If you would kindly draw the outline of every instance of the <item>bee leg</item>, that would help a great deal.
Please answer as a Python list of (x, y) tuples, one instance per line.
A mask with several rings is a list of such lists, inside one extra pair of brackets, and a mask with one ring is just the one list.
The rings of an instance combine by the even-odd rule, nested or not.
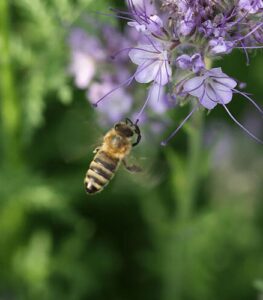
[(122, 161), (124, 166), (129, 172), (136, 173), (141, 172), (142, 170), (139, 166), (132, 164), (134, 165), (128, 165), (126, 161), (124, 160)]
[(99, 147), (101, 146), (97, 147), (93, 150), (93, 154), (94, 152), (95, 154), (99, 151), (101, 147)]

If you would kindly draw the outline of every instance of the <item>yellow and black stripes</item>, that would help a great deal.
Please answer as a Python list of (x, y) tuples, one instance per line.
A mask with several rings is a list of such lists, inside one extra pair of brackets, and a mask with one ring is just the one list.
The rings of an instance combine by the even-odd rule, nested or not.
[(87, 193), (92, 194), (96, 193), (102, 190), (109, 182), (113, 176), (119, 165), (120, 160), (116, 158), (114, 158), (108, 155), (103, 151), (99, 151), (96, 155), (94, 159), (91, 163), (88, 171), (85, 178), (85, 188)]

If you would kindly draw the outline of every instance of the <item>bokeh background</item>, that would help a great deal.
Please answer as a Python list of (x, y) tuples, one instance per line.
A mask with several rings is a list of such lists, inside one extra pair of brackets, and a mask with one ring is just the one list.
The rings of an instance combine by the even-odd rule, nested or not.
[[(92, 197), (86, 195), (83, 186), (83, 179), (99, 137), (108, 129), (98, 122), (98, 114), (88, 102), (86, 92), (76, 87), (68, 71), (70, 60), (70, 50), (68, 39), (72, 28), (79, 27), (91, 34), (93, 26), (109, 22), (121, 32), (124, 24), (112, 18), (97, 15), (93, 12), (108, 12), (109, 7), (124, 7), (123, 1), (110, 0), (0, 0), (0, 110), (1, 114), (0, 151), (0, 300), (51, 300), (55, 299), (76, 300), (92, 299), (133, 300), (263, 300), (263, 165), (262, 146), (251, 139), (229, 119), (222, 107), (205, 116), (202, 136), (203, 149), (198, 164), (191, 167), (191, 153), (187, 139), (189, 127), (185, 127), (167, 147), (162, 148), (159, 143), (176, 125), (185, 113), (185, 109), (170, 113), (171, 122), (165, 131), (146, 137), (134, 155), (146, 170), (140, 175), (132, 175), (121, 169), (108, 187), (99, 195)], [(226, 73), (247, 83), (246, 89), (262, 106), (263, 59), (261, 50), (251, 54), (250, 66), (246, 66), (245, 54), (237, 51), (215, 64), (221, 66)], [(234, 114), (262, 138), (262, 118), (246, 100), (236, 96), (229, 106)], [(186, 197), (192, 172), (199, 177), (191, 197)]]

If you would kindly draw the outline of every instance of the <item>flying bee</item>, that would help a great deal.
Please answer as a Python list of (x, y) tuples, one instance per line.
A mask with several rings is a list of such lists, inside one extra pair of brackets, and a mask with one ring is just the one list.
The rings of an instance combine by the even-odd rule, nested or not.
[[(109, 182), (113, 177), (115, 173), (119, 167), (122, 162), (125, 168), (131, 172), (139, 172), (142, 170), (135, 165), (128, 165), (126, 159), (129, 154), (131, 150), (134, 146), (138, 145), (141, 139), (141, 134), (138, 125), (127, 118), (126, 120), (118, 123), (110, 130), (106, 134), (103, 139), (102, 145), (98, 147), (92, 152), (96, 153), (94, 158), (90, 165), (88, 170), (84, 181), (86, 192), (89, 194), (94, 194), (100, 192)], [(136, 141), (133, 140), (134, 136), (136, 136)]]

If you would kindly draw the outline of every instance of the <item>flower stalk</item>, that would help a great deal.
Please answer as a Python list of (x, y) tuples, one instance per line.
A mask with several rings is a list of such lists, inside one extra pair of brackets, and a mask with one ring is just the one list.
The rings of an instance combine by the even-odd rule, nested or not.
[(199, 187), (201, 172), (202, 159), (203, 137), (203, 127), (204, 121), (203, 110), (199, 109), (193, 116), (189, 121), (190, 125), (188, 136), (188, 147), (187, 164), (188, 162), (187, 171), (187, 179), (186, 179), (188, 183), (185, 190), (184, 195), (184, 204), (181, 208), (180, 218), (187, 219), (191, 217), (194, 207), (197, 194)]
[[(179, 220), (189, 220), (192, 216), (198, 191), (201, 178), (202, 169), (202, 165), (203, 159), (202, 160), (203, 146), (204, 120), (204, 110), (200, 107), (193, 115), (190, 119), (188, 123), (188, 146), (186, 174), (184, 189), (181, 196), (177, 198), (180, 203), (178, 203), (178, 216)], [(205, 60), (206, 69), (210, 69), (212, 65), (212, 61), (206, 58)]]

